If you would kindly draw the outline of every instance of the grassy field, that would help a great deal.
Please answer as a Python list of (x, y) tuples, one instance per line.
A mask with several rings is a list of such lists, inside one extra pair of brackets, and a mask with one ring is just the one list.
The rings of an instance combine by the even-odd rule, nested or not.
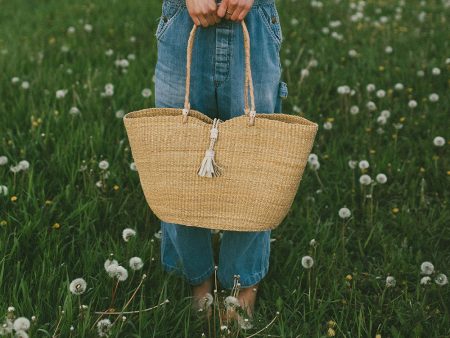
[[(270, 268), (259, 289), (255, 327), (246, 331), (230, 326), (231, 336), (248, 336), (271, 337), (450, 337), (450, 293), (446, 277), (450, 272), (450, 239), (448, 135), (450, 69), (449, 36), (450, 5), (448, 1), (385, 0), (351, 1), (321, 1), (277, 0), (283, 31), (282, 55), (283, 79), (289, 86), (289, 96), (283, 103), (283, 112), (301, 115), (320, 124), (312, 156), (293, 206), (283, 223), (272, 232)], [(163, 271), (160, 265), (159, 221), (145, 203), (121, 116), (126, 112), (153, 106), (156, 47), (155, 32), (161, 11), (160, 1), (58, 1), (0, 0), (0, 315), (0, 334), (19, 316), (31, 321), (29, 329), (26, 319), (15, 321), (32, 337), (98, 337), (98, 313), (111, 308), (137, 312), (124, 315), (104, 315), (112, 324), (108, 337), (220, 337), (219, 322), (202, 323), (190, 309), (189, 284)], [(129, 272), (125, 281), (117, 281), (106, 273), (104, 265), (110, 254)], [(81, 295), (71, 294), (68, 283), (82, 277), (88, 285)], [(128, 266), (130, 257), (141, 257), (144, 267), (135, 271)], [(137, 231), (127, 242), (121, 236), (125, 227)], [(313, 258), (313, 267), (303, 268), (304, 256)]]

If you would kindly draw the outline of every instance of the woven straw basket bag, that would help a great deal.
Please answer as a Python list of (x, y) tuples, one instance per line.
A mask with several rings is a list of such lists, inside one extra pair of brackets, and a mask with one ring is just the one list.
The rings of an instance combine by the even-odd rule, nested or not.
[[(202, 113), (190, 108), (189, 99), (191, 55), (197, 25), (193, 27), (188, 40), (186, 75), (186, 91), (184, 108), (150, 108), (127, 113), (123, 118), (132, 154), (147, 203), (156, 216), (163, 221), (190, 226), (221, 230), (248, 231), (261, 231), (276, 228), (286, 216), (296, 195), (318, 128), (317, 124), (299, 116), (277, 113), (256, 113), (250, 64), (250, 44), (249, 35), (245, 22), (241, 20), (244, 37), (245, 57), (244, 114), (227, 120), (213, 119)], [(250, 109), (248, 105), (248, 93), (250, 97)]]

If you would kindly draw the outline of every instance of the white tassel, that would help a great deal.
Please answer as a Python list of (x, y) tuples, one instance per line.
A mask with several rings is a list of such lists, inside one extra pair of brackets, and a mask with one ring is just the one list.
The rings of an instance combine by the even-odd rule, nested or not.
[(209, 149), (205, 151), (205, 156), (198, 171), (198, 175), (204, 177), (216, 177), (221, 175), (221, 170), (222, 168), (218, 166), (214, 159), (214, 150)]
[(202, 177), (215, 177), (220, 176), (222, 172), (222, 167), (218, 166), (214, 159), (214, 152), (213, 148), (216, 141), (218, 137), (218, 131), (217, 126), (219, 122), (219, 119), (214, 119), (212, 127), (210, 133), (210, 140), (211, 138), (209, 149), (206, 150), (205, 155), (203, 159), (200, 167), (197, 174)]

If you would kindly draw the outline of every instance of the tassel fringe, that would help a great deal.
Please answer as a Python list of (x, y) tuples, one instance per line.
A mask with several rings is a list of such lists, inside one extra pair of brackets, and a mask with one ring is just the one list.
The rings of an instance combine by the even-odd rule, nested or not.
[(200, 167), (197, 172), (198, 175), (202, 177), (208, 177), (210, 178), (220, 176), (222, 173), (223, 168), (222, 168), (215, 162), (214, 157), (215, 153), (213, 149), (215, 142), (218, 137), (218, 127), (219, 119), (215, 118), (213, 122), (213, 125), (210, 132), (210, 144), (209, 149), (206, 150), (205, 155), (203, 159)]

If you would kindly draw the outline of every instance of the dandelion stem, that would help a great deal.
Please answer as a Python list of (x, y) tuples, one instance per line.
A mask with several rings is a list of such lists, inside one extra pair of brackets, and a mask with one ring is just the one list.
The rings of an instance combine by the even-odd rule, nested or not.
[(107, 312), (109, 311), (101, 312), (94, 312), (95, 314), (108, 315), (113, 315), (130, 314), (134, 314), (141, 313), (153, 310), (154, 309), (169, 302), (169, 301), (167, 298), (165, 301), (159, 304), (149, 308), (142, 310), (129, 311), (113, 312)]
[[(130, 298), (124, 306), (121, 312), (122, 313), (123, 313), (123, 309), (124, 311), (130, 303), (134, 298), (136, 294), (142, 285), (143, 282), (146, 277), (145, 273), (142, 277), (140, 282), (133, 293)], [(119, 315), (114, 321), (112, 324), (113, 326), (115, 323), (119, 318)]]
[(259, 334), (263, 331), (267, 329), (270, 325), (272, 325), (274, 321), (278, 318), (279, 314), (279, 312), (277, 312), (276, 316), (263, 328), (249, 336), (246, 338), (250, 338), (255, 336)]

